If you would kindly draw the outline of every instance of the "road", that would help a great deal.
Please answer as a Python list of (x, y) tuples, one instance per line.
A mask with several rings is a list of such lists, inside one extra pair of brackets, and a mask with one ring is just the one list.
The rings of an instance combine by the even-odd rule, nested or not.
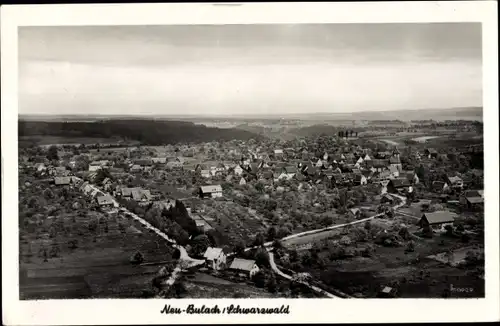
[[(293, 277), (289, 275), (284, 273), (280, 270), (278, 268), (275, 263), (274, 258), (273, 252), (269, 252), (269, 259), (270, 265), (274, 272), (281, 276), (282, 277), (292, 281)], [(339, 297), (334, 295), (320, 288), (310, 284), (307, 282), (302, 282), (298, 282), (301, 283), (305, 285), (314, 291), (323, 295), (330, 298), (341, 298)]]
[[(136, 214), (131, 212), (124, 207), (121, 207), (114, 197), (108, 193), (103, 191), (94, 185), (90, 185), (91, 187), (100, 191), (112, 198), (115, 207), (119, 207), (119, 210), (124, 214), (138, 221), (146, 228), (153, 231), (170, 243), (173, 248), (179, 249), (180, 253), (180, 257), (177, 265), (171, 275), (164, 283), (166, 286), (171, 286), (184, 269), (204, 264), (205, 260), (197, 260), (190, 257), (184, 247), (176, 243), (176, 241), (170, 238), (164, 233)], [(347, 223), (334, 225), (319, 229), (302, 232), (285, 237), (281, 239), (282, 242), (312, 234), (315, 234), (365, 222), (385, 214), (384, 212), (370, 217)], [(270, 241), (263, 244), (269, 252), (270, 263), (271, 267), (275, 273), (287, 279), (291, 280), (292, 276), (284, 273), (276, 266), (273, 253), (269, 251), (274, 241)], [(300, 282), (314, 291), (330, 298), (341, 298), (306, 282)], [(400, 199), (401, 203), (394, 206), (393, 209), (396, 210), (406, 204), (406, 198), (402, 196), (391, 194), (391, 195)], [(244, 249), (247, 251), (258, 248), (260, 246), (255, 246)], [(227, 257), (235, 255), (233, 253), (229, 253)]]
[[(177, 265), (174, 270), (170, 276), (165, 282), (166, 285), (172, 285), (180, 274), (182, 270), (191, 267), (200, 265), (206, 262), (203, 260), (199, 260), (191, 258), (184, 247), (178, 244), (177, 244), (175, 240), (170, 238), (164, 233), (136, 214), (131, 212), (127, 209), (119, 204), (117, 200), (110, 194), (100, 189), (94, 185), (90, 184), (88, 185), (94, 189), (92, 190), (97, 190), (111, 197), (113, 201), (113, 205), (116, 207), (119, 207), (119, 211), (125, 215), (134, 219), (138, 221), (147, 229), (153, 231), (172, 245), (172, 247), (178, 249), (180, 252), (180, 257)], [(83, 181), (79, 177), (78, 180)]]
[[(347, 223), (334, 225), (324, 228), (308, 231), (303, 232), (295, 234), (283, 238), (279, 241), (283, 242), (287, 240), (293, 239), (309, 235), (328, 231), (340, 228), (365, 222), (384, 215), (386, 213), (380, 213), (373, 216), (366, 218)], [(292, 279), (292, 276), (282, 272), (276, 265), (274, 260), (274, 256), (272, 252), (270, 252), (273, 241), (264, 243), (263, 245), (268, 249), (270, 264), (274, 272), (283, 277), (290, 280)], [(314, 291), (318, 293), (325, 295), (330, 298), (341, 298), (334, 295), (315, 286), (305, 282), (300, 282), (307, 286)], [(393, 209), (396, 210), (405, 205), (406, 201), (406, 197), (394, 194), (390, 194), (393, 196), (400, 199), (401, 203), (394, 206)], [(258, 248), (260, 246), (255, 246), (244, 249), (247, 251)], [(236, 253), (231, 253), (227, 255), (230, 256), (234, 255)]]
[[(313, 230), (306, 231), (298, 233), (285, 237), (280, 240), (283, 243), (289, 240), (306, 236), (307, 235), (316, 234), (340, 228), (365, 222), (384, 215), (386, 213), (381, 213), (365, 218), (353, 221), (348, 223), (332, 225), (327, 227)], [(405, 205), (406, 201), (406, 197), (394, 194), (390, 194), (390, 195), (400, 199), (401, 203), (394, 206), (393, 209), (396, 210)], [(268, 247), (272, 246), (273, 242), (274, 241), (270, 241), (263, 244), (264, 247)], [(244, 250), (245, 252), (251, 250), (256, 249), (261, 246), (252, 246), (254, 247), (249, 247)], [(234, 256), (234, 253), (229, 254)]]

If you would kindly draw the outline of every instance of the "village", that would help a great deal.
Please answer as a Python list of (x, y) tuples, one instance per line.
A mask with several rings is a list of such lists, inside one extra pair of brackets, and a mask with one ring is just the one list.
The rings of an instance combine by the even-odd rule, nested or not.
[[(241, 287), (241, 297), (440, 297), (476, 295), (450, 292), (450, 286), (464, 284), (484, 292), (484, 215), (483, 168), (477, 157), (482, 155), (482, 146), (437, 146), (433, 141), (392, 144), (348, 132), (341, 134), (283, 140), (273, 139), (156, 146), (68, 145), (19, 148), (19, 201), (21, 240), (21, 291), (26, 297), (51, 298), (79, 293), (83, 297), (105, 297), (111, 295), (110, 284), (94, 284), (107, 280), (113, 283), (113, 293), (125, 296), (166, 297), (236, 295)], [(91, 273), (77, 263), (86, 260), (97, 266)], [(100, 273), (109, 273), (109, 277), (96, 282)], [(51, 281), (55, 290), (48, 291), (46, 282)]]

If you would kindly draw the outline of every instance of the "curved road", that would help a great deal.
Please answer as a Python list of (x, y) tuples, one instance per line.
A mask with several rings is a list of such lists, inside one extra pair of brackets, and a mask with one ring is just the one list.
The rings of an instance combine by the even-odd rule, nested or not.
[[(153, 231), (172, 245), (173, 248), (179, 249), (180, 255), (177, 265), (172, 273), (169, 278), (164, 283), (168, 285), (172, 285), (180, 274), (180, 272), (184, 269), (203, 264), (206, 262), (203, 260), (199, 260), (191, 258), (184, 247), (178, 244), (177, 244), (175, 240), (170, 238), (164, 233), (136, 214), (131, 212), (123, 206), (121, 208), (117, 200), (113, 196), (106, 192), (102, 190), (96, 186), (89, 183), (89, 186), (95, 190), (99, 191), (112, 198), (114, 207), (119, 207), (119, 211), (125, 215), (131, 217), (139, 222), (146, 228)], [(81, 181), (83, 179), (76, 178)]]
[[(320, 233), (347, 226), (362, 223), (366, 221), (371, 220), (377, 217), (384, 215), (386, 213), (380, 213), (370, 217), (362, 219), (347, 223), (334, 225), (324, 228), (313, 230), (303, 232), (295, 234), (283, 238), (279, 241), (284, 241), (297, 238), (302, 237), (307, 235)], [(274, 272), (283, 277), (287, 279), (292, 280), (293, 277), (289, 275), (282, 272), (277, 266), (274, 260), (274, 256), (269, 247), (274, 243), (271, 241), (264, 243), (264, 247), (266, 247), (269, 253), (270, 265)], [(306, 282), (300, 282), (307, 286), (311, 289), (318, 293), (322, 294), (330, 298), (341, 298), (338, 296), (336, 296), (320, 288), (310, 284)], [(391, 194), (392, 196), (400, 199), (401, 203), (394, 206), (393, 209), (396, 210), (401, 207), (405, 205), (406, 201), (406, 197), (394, 194)], [(258, 248), (260, 246), (255, 246), (244, 249), (247, 251)], [(230, 256), (234, 255), (236, 253), (231, 253), (227, 255)]]

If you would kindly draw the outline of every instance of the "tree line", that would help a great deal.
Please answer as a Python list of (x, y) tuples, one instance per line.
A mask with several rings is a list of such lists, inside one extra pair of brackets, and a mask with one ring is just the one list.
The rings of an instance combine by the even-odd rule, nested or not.
[(157, 145), (181, 143), (216, 141), (228, 141), (234, 139), (242, 140), (257, 139), (262, 139), (262, 136), (253, 133), (248, 131), (230, 128), (224, 129), (209, 127), (202, 125), (196, 125), (190, 122), (176, 121), (132, 120), (106, 120), (108, 121), (88, 122), (54, 122), (32, 121), (19, 121), (19, 136), (48, 136), (69, 137), (118, 138), (138, 141), (147, 145)]

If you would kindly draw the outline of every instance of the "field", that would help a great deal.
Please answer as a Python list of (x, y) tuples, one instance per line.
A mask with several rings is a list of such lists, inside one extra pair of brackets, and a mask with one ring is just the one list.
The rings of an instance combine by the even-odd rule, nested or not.
[(189, 298), (276, 298), (277, 296), (270, 293), (264, 289), (256, 288), (252, 282), (247, 283), (243, 282), (238, 283), (229, 281), (206, 274), (200, 273), (196, 273), (193, 278), (188, 279), (185, 284)]
[[(143, 290), (150, 288), (153, 275), (160, 267), (154, 263), (171, 260), (173, 250), (164, 239), (143, 229), (138, 222), (118, 216), (108, 216), (95, 212), (82, 217), (76, 214), (69, 214), (45, 220), (38, 230), (48, 230), (58, 224), (57, 228), (65, 230), (54, 235), (39, 232), (35, 234), (21, 233), (20, 246), (20, 299), (40, 299), (125, 297), (132, 298), (141, 296)], [(144, 263), (152, 263), (151, 265), (132, 265), (129, 260), (135, 251), (140, 251), (144, 256)], [(89, 219), (99, 218), (100, 222), (96, 231), (89, 231)], [(70, 244), (72, 239), (78, 239), (75, 247)], [(48, 254), (47, 261), (44, 261), (44, 249)], [(107, 233), (104, 227), (104, 220), (107, 225)], [(53, 248), (57, 248), (58, 253), (54, 254)]]
[(249, 245), (257, 233), (266, 231), (263, 221), (258, 219), (253, 215), (249, 213), (248, 209), (234, 202), (229, 201), (207, 200), (202, 202), (203, 204), (204, 216), (215, 220), (209, 224), (226, 236), (229, 245), (235, 245), (237, 241), (242, 240)]

